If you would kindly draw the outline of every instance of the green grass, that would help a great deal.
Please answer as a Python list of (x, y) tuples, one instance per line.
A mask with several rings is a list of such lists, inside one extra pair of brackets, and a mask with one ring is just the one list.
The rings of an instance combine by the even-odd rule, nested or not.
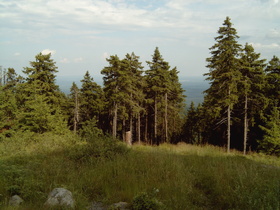
[(62, 136), (56, 136), (52, 134), (38, 135), (20, 134), (12, 139), (6, 139), (0, 143), (0, 209), (11, 209), (6, 206), (10, 195), (19, 194), (26, 201), (20, 209), (42, 209), (49, 192), (55, 187), (64, 187), (72, 192), (76, 201), (76, 209), (86, 209), (92, 201), (100, 201), (107, 204), (123, 201), (131, 203), (136, 196), (142, 193), (150, 193), (158, 189), (156, 198), (168, 209), (279, 209), (279, 198), (280, 162), (279, 158), (255, 154), (251, 154), (246, 157), (234, 150), (231, 154), (226, 154), (221, 147), (206, 146), (202, 147), (184, 144), (174, 145), (165, 144), (158, 147), (136, 145), (131, 148), (116, 143), (108, 138), (98, 138), (87, 142), (70, 134)]

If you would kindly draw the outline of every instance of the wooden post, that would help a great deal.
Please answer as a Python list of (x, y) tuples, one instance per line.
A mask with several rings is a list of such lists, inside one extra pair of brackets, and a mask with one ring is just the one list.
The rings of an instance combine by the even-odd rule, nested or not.
[(132, 144), (131, 135), (131, 131), (127, 131), (126, 133), (125, 140), (127, 145), (131, 146)]

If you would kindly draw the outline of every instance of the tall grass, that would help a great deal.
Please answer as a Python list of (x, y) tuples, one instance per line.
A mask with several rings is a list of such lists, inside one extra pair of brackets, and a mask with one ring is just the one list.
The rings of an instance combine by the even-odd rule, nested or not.
[(0, 208), (8, 209), (7, 204), (9, 196), (13, 194), (19, 194), (25, 201), (21, 209), (42, 209), (48, 194), (54, 187), (64, 187), (72, 191), (76, 202), (76, 209), (86, 209), (92, 201), (100, 201), (107, 204), (122, 201), (131, 203), (134, 197), (144, 192), (148, 193), (158, 188), (157, 199), (161, 201), (167, 209), (279, 209), (279, 188), (280, 172), (279, 167), (280, 159), (267, 156), (252, 155), (245, 157), (235, 151), (229, 155), (223, 152), (223, 149), (210, 146), (201, 147), (183, 144), (177, 145), (162, 145), (158, 147), (144, 146), (134, 146), (130, 149), (112, 140), (108, 137), (100, 137), (87, 142), (72, 135), (56, 136), (52, 134), (38, 135), (26, 135), (20, 138), (7, 139), (0, 143)]

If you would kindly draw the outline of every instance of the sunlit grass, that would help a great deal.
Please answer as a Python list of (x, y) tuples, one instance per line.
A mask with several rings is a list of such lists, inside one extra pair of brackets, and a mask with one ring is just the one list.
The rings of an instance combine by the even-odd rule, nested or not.
[[(108, 204), (121, 201), (125, 201), (131, 203), (134, 197), (142, 192), (150, 192), (157, 188), (159, 191), (157, 198), (169, 209), (279, 209), (279, 181), (280, 177), (279, 158), (253, 154), (244, 157), (239, 151), (234, 151), (230, 154), (225, 153), (224, 149), (208, 145), (204, 147), (184, 144), (173, 145), (165, 144), (158, 146), (146, 146), (136, 145), (129, 149), (122, 144), (118, 146), (110, 143), (100, 144), (100, 139), (95, 143), (88, 143), (70, 135), (60, 136), (46, 134), (41, 136), (28, 136), (21, 139), (14, 139), (0, 143), (0, 207), (4, 209), (10, 195), (18, 193), (25, 201), (21, 209), (40, 209), (45, 201), (49, 192), (55, 187), (64, 187), (73, 192), (77, 209), (85, 209), (93, 201), (100, 201)], [(108, 147), (113, 147), (109, 152)], [(19, 151), (13, 152), (14, 148)]]

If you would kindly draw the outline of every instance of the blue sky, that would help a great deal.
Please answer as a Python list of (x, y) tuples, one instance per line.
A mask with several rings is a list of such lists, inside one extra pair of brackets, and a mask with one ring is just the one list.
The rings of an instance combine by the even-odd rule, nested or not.
[(155, 48), (158, 47), (164, 59), (173, 67), (177, 66), (181, 76), (199, 76), (208, 72), (205, 60), (209, 55), (209, 48), (215, 43), (214, 39), (217, 35), (217, 30), (222, 24), (226, 16), (230, 17), (240, 37), (239, 43), (243, 45), (247, 42), (253, 45), (256, 52), (261, 53), (262, 57), (270, 60), (274, 54), (280, 58), (280, 4), (279, 0), (157, 0), (28, 0), (0, 0), (0, 65), (5, 68), (14, 67), (19, 74), (39, 52), (47, 53), (51, 52), (59, 71), (58, 75), (83, 76), (88, 69), (92, 77), (100, 77), (100, 72), (104, 66), (107, 66), (106, 57), (117, 54), (121, 58), (132, 52), (139, 56), (142, 63), (146, 68), (146, 61), (150, 60)]

